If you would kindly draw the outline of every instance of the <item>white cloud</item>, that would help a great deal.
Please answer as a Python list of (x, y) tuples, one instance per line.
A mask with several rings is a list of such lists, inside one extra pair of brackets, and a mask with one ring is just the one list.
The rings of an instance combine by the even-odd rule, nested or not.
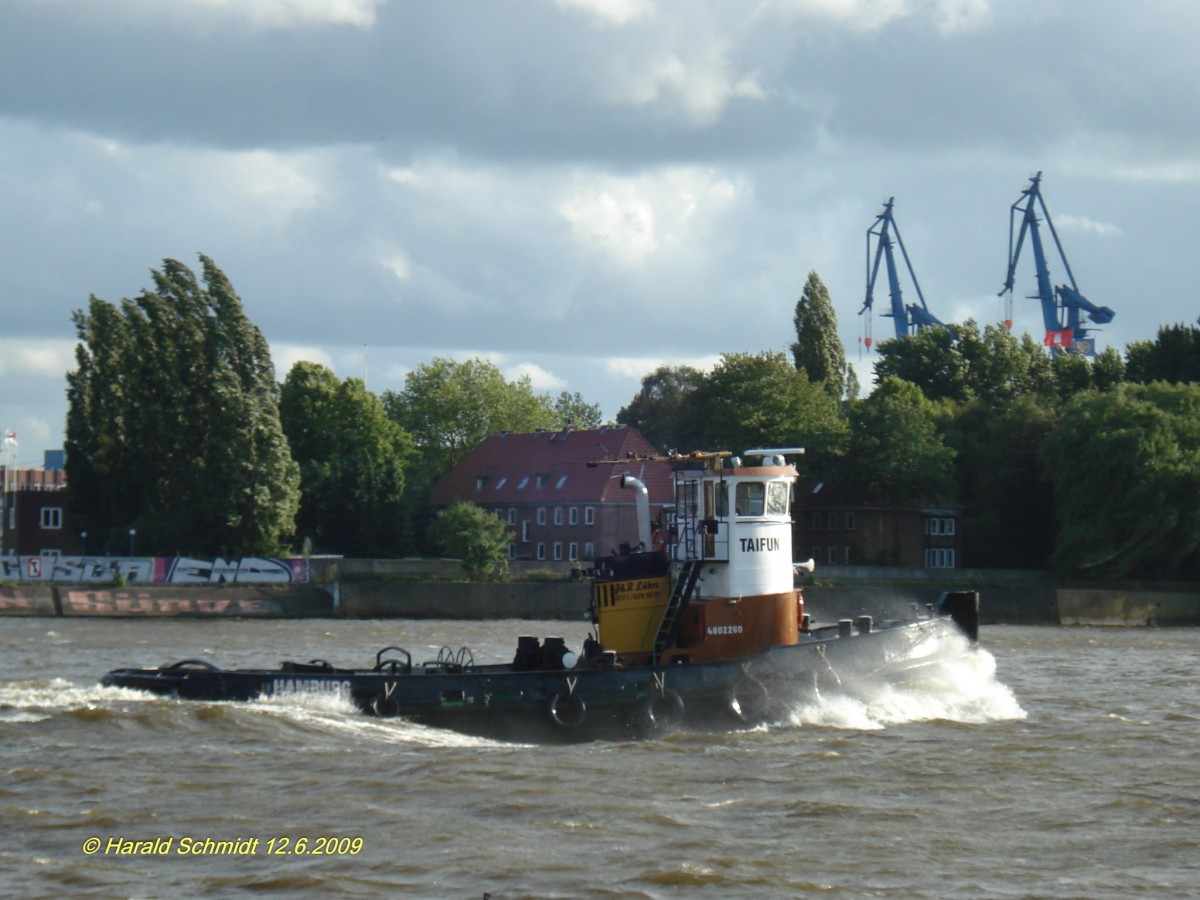
[(646, 18), (654, 13), (654, 5), (648, 0), (554, 0), (560, 8), (583, 11), (602, 23), (620, 27), (640, 19)]
[(199, 6), (218, 10), (228, 15), (244, 18), (257, 26), (279, 28), (331, 24), (370, 28), (376, 21), (376, 8), (387, 0), (186, 0)]
[(975, 27), (986, 21), (990, 15), (989, 0), (768, 0), (768, 8), (805, 17), (831, 20), (865, 30), (879, 30), (900, 19), (923, 17), (929, 19), (940, 32), (947, 34)]
[(578, 174), (568, 194), (558, 205), (558, 212), (567, 222), (577, 243), (585, 248), (598, 250), (614, 260), (627, 265), (640, 263), (665, 248), (684, 245), (711, 220), (719, 215), (738, 196), (738, 188), (733, 181), (709, 170), (690, 167), (673, 167), (635, 177), (623, 177), (594, 173)]
[(411, 264), (407, 256), (402, 253), (394, 253), (380, 260), (380, 264), (394, 276), (398, 281), (403, 282), (409, 281), (412, 276), (412, 269)]
[(543, 392), (561, 391), (567, 387), (566, 381), (534, 363), (526, 362), (504, 367), (501, 373), (511, 382), (523, 377), (528, 377), (534, 391)]
[(640, 380), (661, 366), (688, 366), (703, 371), (709, 370), (719, 363), (721, 356), (716, 354), (692, 357), (660, 358), (636, 357), (612, 357), (604, 360), (604, 369), (608, 375), (615, 377)]
[(312, 346), (295, 345), (286, 343), (272, 343), (270, 347), (271, 357), (275, 367), (277, 381), (281, 382), (286, 379), (287, 374), (296, 363), (302, 361), (317, 363), (331, 370), (335, 370), (334, 362), (330, 353), (320, 347)]
[(1066, 214), (1057, 216), (1054, 221), (1057, 229), (1061, 231), (1071, 231), (1088, 233), (1103, 237), (1121, 236), (1121, 229), (1115, 224), (1095, 221), (1085, 216), (1079, 216)]
[(62, 378), (67, 372), (75, 370), (74, 350), (76, 342), (72, 340), (40, 339), (23, 339), (19, 340), (0, 338), (0, 375), (14, 375), (21, 374), (39, 377)]

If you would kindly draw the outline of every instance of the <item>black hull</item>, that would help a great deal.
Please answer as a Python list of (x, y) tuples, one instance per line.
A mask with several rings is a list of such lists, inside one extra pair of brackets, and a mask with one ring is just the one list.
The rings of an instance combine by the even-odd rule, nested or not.
[(187, 660), (157, 669), (124, 668), (107, 673), (101, 683), (190, 700), (245, 701), (294, 693), (345, 695), (364, 713), (385, 717), (399, 716), (422, 724), (506, 740), (541, 742), (644, 738), (678, 729), (729, 730), (780, 719), (791, 706), (816, 692), (855, 691), (857, 687), (899, 682), (946, 658), (968, 652), (962, 631), (950, 618), (938, 618), (851, 634), (828, 628), (794, 645), (776, 648), (746, 659), (661, 666), (605, 667), (601, 660), (587, 661), (575, 668), (527, 671), (513, 665), (475, 665), (469, 660), (444, 660), (418, 665), (394, 655), (371, 669), (337, 669), (323, 662), (285, 663), (276, 670), (222, 670), (201, 660)]

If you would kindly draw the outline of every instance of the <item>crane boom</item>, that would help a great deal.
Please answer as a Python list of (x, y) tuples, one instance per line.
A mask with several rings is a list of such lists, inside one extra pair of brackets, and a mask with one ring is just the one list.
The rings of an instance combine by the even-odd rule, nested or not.
[[(1010, 209), (1009, 259), (1007, 277), (1000, 296), (1011, 295), (1014, 288), (1015, 270), (1027, 235), (1034, 257), (1038, 293), (1028, 296), (1040, 300), (1046, 336), (1045, 343), (1055, 353), (1068, 350), (1086, 355), (1094, 355), (1094, 345), (1088, 335), (1094, 328), (1085, 327), (1085, 318), (1096, 325), (1111, 322), (1115, 314), (1110, 308), (1093, 305), (1080, 292), (1040, 191), (1040, 170)], [(1040, 222), (1037, 211), (1039, 207), (1058, 251), (1070, 285), (1052, 286), (1039, 226)], [(1021, 223), (1018, 231), (1016, 223), (1019, 213)]]
[[(878, 276), (881, 262), (885, 262), (891, 304), (890, 310), (880, 314), (892, 318), (896, 337), (900, 338), (925, 328), (944, 325), (929, 311), (893, 215), (894, 197), (887, 199), (882, 212), (877, 215), (875, 222), (867, 232), (867, 285), (865, 303), (858, 314), (862, 315), (873, 308), (875, 284)], [(893, 248), (892, 233), (899, 248), (920, 304), (904, 304)], [(872, 238), (876, 238), (874, 255), (872, 260)]]

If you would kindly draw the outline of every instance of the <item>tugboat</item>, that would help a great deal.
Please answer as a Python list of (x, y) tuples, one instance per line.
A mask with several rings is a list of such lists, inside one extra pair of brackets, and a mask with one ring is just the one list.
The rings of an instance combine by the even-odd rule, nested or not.
[(681, 728), (707, 730), (743, 728), (782, 719), (794, 705), (816, 692), (847, 691), (913, 677), (950, 654), (961, 655), (977, 642), (979, 599), (975, 592), (949, 592), (925, 612), (914, 607), (904, 618), (876, 622), (866, 615), (821, 626), (812, 622), (795, 582), (798, 571), (813, 571), (813, 561), (793, 564), (790, 505), (798, 470), (786, 459), (803, 448), (747, 450), (748, 464), (726, 452), (679, 454), (648, 459), (669, 461), (674, 477), (674, 505), (652, 518), (646, 484), (626, 474), (621, 485), (635, 494), (639, 539), (593, 563), (592, 631), (577, 654), (561, 638), (520, 636), (512, 662), (477, 664), (470, 649), (443, 647), (435, 659), (417, 663), (402, 646), (383, 647), (368, 668), (339, 668), (322, 659), (283, 662), (279, 668), (224, 670), (202, 659), (186, 659), (154, 669), (122, 668), (105, 674), (101, 684), (205, 701), (244, 701), (294, 692), (346, 695), (359, 710), (378, 717), (400, 717), (431, 726), (517, 741), (575, 741), (650, 737)]

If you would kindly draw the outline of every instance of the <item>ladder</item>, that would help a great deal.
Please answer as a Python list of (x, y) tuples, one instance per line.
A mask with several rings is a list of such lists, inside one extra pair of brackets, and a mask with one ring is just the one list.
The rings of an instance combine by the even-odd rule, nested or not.
[(704, 562), (699, 559), (688, 559), (683, 563), (675, 582), (654, 641), (652, 664), (657, 665), (662, 653), (675, 641), (681, 622), (681, 616), (696, 588)]

